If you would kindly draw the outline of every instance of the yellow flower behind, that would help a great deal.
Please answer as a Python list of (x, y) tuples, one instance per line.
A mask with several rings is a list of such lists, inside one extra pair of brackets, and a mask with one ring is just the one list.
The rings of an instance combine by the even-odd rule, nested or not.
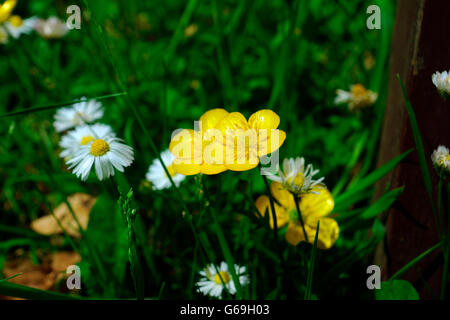
[(285, 132), (277, 129), (281, 119), (276, 113), (270, 110), (261, 110), (251, 115), (248, 121), (241, 113), (237, 112), (228, 113), (225, 109), (216, 108), (207, 112), (200, 117), (199, 126), (196, 130), (186, 129), (180, 131), (172, 137), (169, 149), (176, 158), (173, 163), (175, 171), (184, 175), (192, 175), (200, 173), (209, 174), (217, 174), (227, 170), (240, 171), (250, 170), (259, 164), (259, 157), (265, 156), (277, 150), (283, 143), (286, 137)]
[(0, 5), (0, 24), (6, 22), (9, 18), (11, 14), (17, 3), (17, 0), (6, 0), (8, 1), (4, 1), (3, 4)]
[[(319, 220), (320, 222), (317, 248), (323, 249), (327, 249), (331, 248), (339, 237), (339, 227), (335, 219), (328, 217), (328, 214), (334, 209), (334, 200), (330, 192), (323, 186), (316, 186), (312, 190), (317, 193), (308, 193), (300, 196), (300, 209), (303, 219), (307, 236), (310, 243), (314, 242), (317, 224)], [(277, 182), (273, 182), (270, 187), (272, 195), (275, 199), (275, 209), (278, 228), (287, 225), (287, 229), (285, 237), (288, 242), (294, 246), (302, 241), (306, 241), (304, 235), (296, 210), (294, 199), (291, 193), (283, 188), (282, 184)], [(256, 200), (255, 205), (261, 215), (264, 216), (267, 210), (269, 214), (269, 219), (271, 227), (273, 228), (272, 212), (270, 206), (270, 202), (268, 196), (262, 195)]]
[(337, 95), (335, 99), (335, 104), (347, 103), (348, 105), (349, 111), (354, 112), (358, 112), (365, 108), (370, 106), (374, 104), (378, 97), (378, 94), (372, 91), (367, 89), (361, 84), (355, 84), (351, 86), (351, 87), (349, 92), (340, 89), (336, 91)]

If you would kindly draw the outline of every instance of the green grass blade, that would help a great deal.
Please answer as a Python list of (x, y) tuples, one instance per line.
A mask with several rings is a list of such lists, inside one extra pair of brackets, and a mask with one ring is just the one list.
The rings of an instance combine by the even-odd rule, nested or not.
[(414, 110), (408, 98), (406, 90), (403, 83), (398, 73), (397, 77), (400, 83), (402, 90), (407, 110), (409, 117), (411, 127), (419, 159), (419, 163), (421, 170), (424, 182), (425, 188), (430, 200), (431, 206), (433, 213), (437, 231), (440, 239), (442, 240), (441, 229), (438, 219), (433, 198), (431, 177), (429, 169), (428, 170), (427, 160), (420, 132)]
[(345, 168), (343, 173), (340, 179), (335, 185), (332, 191), (332, 195), (335, 196), (339, 194), (345, 185), (348, 181), (350, 174), (352, 170), (356, 164), (362, 153), (366, 144), (367, 139), (369, 135), (369, 131), (367, 129), (361, 136), (356, 145), (354, 149), (351, 157), (348, 163)]
[(397, 279), (399, 278), (404, 274), (411, 268), (421, 260), (429, 254), (439, 247), (441, 247), (441, 242), (439, 242), (419, 255), (408, 263), (394, 274), (395, 275), (391, 276), (390, 280)]
[(375, 217), (379, 214), (386, 210), (391, 206), (404, 190), (404, 187), (401, 187), (390, 191), (386, 193), (372, 205), (360, 215), (360, 218), (365, 219), (370, 219)]
[(316, 253), (318, 237), (319, 232), (320, 220), (319, 220), (317, 224), (315, 237), (313, 246), (311, 252), (309, 269), (307, 279), (306, 291), (305, 292), (304, 300), (311, 300), (311, 296), (312, 284), (314, 274), (315, 262)]
[(54, 292), (42, 290), (37, 289), (4, 281), (0, 281), (0, 295), (22, 298), (26, 299), (45, 300), (78, 300), (83, 299), (82, 297)]
[(348, 190), (336, 198), (335, 203), (336, 201), (336, 206), (343, 202), (347, 202), (358, 193), (368, 187), (372, 185), (380, 179), (399, 164), (408, 154), (412, 152), (412, 149), (411, 149), (391, 160), (359, 181), (358, 184), (353, 186)]
[(236, 295), (237, 299), (242, 299), (242, 288), (238, 277), (236, 273), (234, 259), (232, 255), (225, 237), (221, 227), (218, 221), (216, 212), (213, 207), (211, 211), (213, 216), (215, 231), (216, 229), (216, 234), (226, 262), (236, 288)]
[(19, 273), (17, 274), (12, 276), (4, 279), (0, 279), (0, 282), (5, 281), (7, 281), (19, 276), (23, 274), (24, 273)]
[(62, 102), (48, 105), (44, 106), (34, 107), (27, 108), (16, 111), (11, 112), (1, 115), (0, 114), (0, 118), (4, 118), (21, 115), (37, 112), (41, 111), (50, 110), (65, 106), (70, 105), (81, 102), (86, 102), (93, 99), (98, 100), (102, 100), (115, 97), (122, 96), (128, 94), (125, 92), (120, 92), (122, 93), (117, 93), (100, 96), (95, 97), (91, 98), (78, 99), (65, 102)]

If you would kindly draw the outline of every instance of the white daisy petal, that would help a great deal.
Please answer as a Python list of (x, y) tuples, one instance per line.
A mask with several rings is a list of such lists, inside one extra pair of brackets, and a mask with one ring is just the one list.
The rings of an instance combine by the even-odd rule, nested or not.
[[(236, 286), (232, 278), (231, 273), (228, 272), (228, 267), (227, 263), (222, 261), (217, 268), (220, 273), (220, 278), (216, 273), (216, 268), (213, 264), (207, 265), (204, 270), (203, 270), (198, 273), (203, 276), (197, 283), (200, 292), (206, 295), (213, 297), (221, 298), (224, 290), (224, 284), (230, 294), (236, 294)], [(238, 275), (238, 279), (241, 286), (246, 285), (249, 283), (247, 276), (243, 274), (247, 268), (236, 265), (234, 267)]]
[[(149, 167), (148, 171), (146, 175), (146, 179), (152, 183), (155, 190), (160, 190), (165, 189), (171, 187), (170, 181), (159, 159), (155, 159)], [(171, 165), (175, 157), (171, 154), (169, 150), (165, 150), (160, 156), (170, 174), (171, 174), (172, 179), (177, 187), (179, 186), (181, 182), (185, 179), (185, 176), (175, 172)]]
[[(95, 130), (95, 125), (89, 127), (94, 129), (95, 138), (93, 138), (85, 145), (81, 145), (75, 139), (73, 143), (78, 143), (78, 149), (73, 152), (73, 157), (66, 162), (69, 167), (75, 175), (85, 181), (89, 175), (92, 166), (94, 166), (97, 177), (101, 181), (115, 175), (115, 169), (122, 171), (134, 161), (133, 148), (120, 143), (113, 132), (105, 127), (96, 127), (100, 130)], [(126, 150), (122, 153), (118, 153), (118, 150)]]

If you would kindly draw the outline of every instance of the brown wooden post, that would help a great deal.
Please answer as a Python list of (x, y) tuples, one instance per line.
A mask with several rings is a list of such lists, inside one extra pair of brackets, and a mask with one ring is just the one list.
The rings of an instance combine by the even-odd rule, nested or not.
[[(389, 89), (379, 151), (378, 167), (405, 151), (415, 146), (401, 89), (396, 75), (399, 74), (406, 86), (407, 92), (414, 109), (422, 136), (426, 155), (430, 170), (436, 199), (437, 177), (432, 167), (430, 157), (433, 150), (440, 144), (450, 147), (450, 100), (444, 101), (438, 93), (431, 80), (432, 73), (439, 71), (450, 70), (450, 0), (398, 0), (390, 61)], [(378, 249), (375, 256), (375, 263), (381, 265), (383, 278), (387, 279), (412, 259), (438, 242), (431, 206), (424, 185), (416, 151), (408, 156), (407, 160), (377, 184), (375, 195), (377, 199), (384, 191), (387, 184), (393, 187), (405, 186), (404, 192), (398, 200), (397, 205), (388, 211), (386, 240)], [(411, 282), (417, 288), (422, 299), (428, 299), (439, 296), (442, 267), (442, 256), (439, 248), (407, 273), (403, 278)]]

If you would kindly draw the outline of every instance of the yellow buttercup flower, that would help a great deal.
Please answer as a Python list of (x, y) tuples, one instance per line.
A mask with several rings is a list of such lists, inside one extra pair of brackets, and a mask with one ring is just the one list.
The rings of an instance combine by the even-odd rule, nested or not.
[(241, 113), (235, 112), (228, 114), (217, 126), (224, 136), (225, 156), (227, 169), (234, 171), (243, 171), (251, 169), (255, 167), (259, 164), (259, 158), (267, 155), (279, 149), (284, 142), (287, 134), (284, 131), (277, 129), (280, 122), (279, 116), (271, 110), (265, 109), (252, 114), (247, 122), (245, 118)]
[(201, 116), (198, 128), (194, 130), (188, 129), (182, 130), (173, 136), (169, 148), (172, 153), (176, 158), (174, 162), (174, 168), (179, 174), (190, 175), (201, 173), (210, 174), (217, 174), (227, 170), (240, 171), (250, 170), (259, 164), (259, 157), (265, 156), (277, 150), (287, 137), (284, 131), (276, 129), (280, 122), (279, 116), (271, 110), (261, 110), (251, 115), (248, 121), (240, 112), (229, 113), (223, 109), (212, 109)]
[(4, 1), (3, 4), (0, 5), (0, 23), (5, 23), (3, 22), (7, 21), (11, 14), (17, 3), (17, 0), (6, 0), (8, 1)]
[[(334, 209), (334, 200), (330, 192), (323, 186), (315, 186), (313, 189), (314, 193), (301, 194), (299, 207), (302, 215), (308, 240), (311, 244), (314, 242), (317, 224), (320, 221), (318, 240), (317, 246), (321, 249), (327, 249), (331, 248), (339, 237), (339, 227), (335, 219), (329, 217), (328, 214)], [(302, 241), (306, 241), (304, 235), (298, 216), (292, 194), (283, 187), (281, 183), (273, 182), (270, 187), (272, 194), (276, 201), (275, 206), (275, 210), (277, 221), (277, 226), (280, 227), (287, 225), (287, 230), (285, 236), (286, 240), (291, 244), (295, 246)], [(269, 198), (263, 195), (256, 200), (255, 205), (260, 214), (264, 216), (266, 211), (269, 213), (269, 219), (271, 227), (273, 228), (273, 221)]]
[[(198, 130), (186, 129), (179, 131), (171, 140), (169, 147), (170, 152), (176, 157), (173, 163), (173, 167), (176, 172), (185, 175), (194, 175), (199, 173), (210, 174), (217, 174), (227, 170), (224, 165), (223, 156), (223, 152), (220, 154), (222, 144), (217, 142), (215, 138), (220, 139), (217, 134), (215, 127), (228, 113), (225, 109), (217, 108), (207, 112), (200, 117)], [(205, 153), (208, 156), (204, 157)]]

